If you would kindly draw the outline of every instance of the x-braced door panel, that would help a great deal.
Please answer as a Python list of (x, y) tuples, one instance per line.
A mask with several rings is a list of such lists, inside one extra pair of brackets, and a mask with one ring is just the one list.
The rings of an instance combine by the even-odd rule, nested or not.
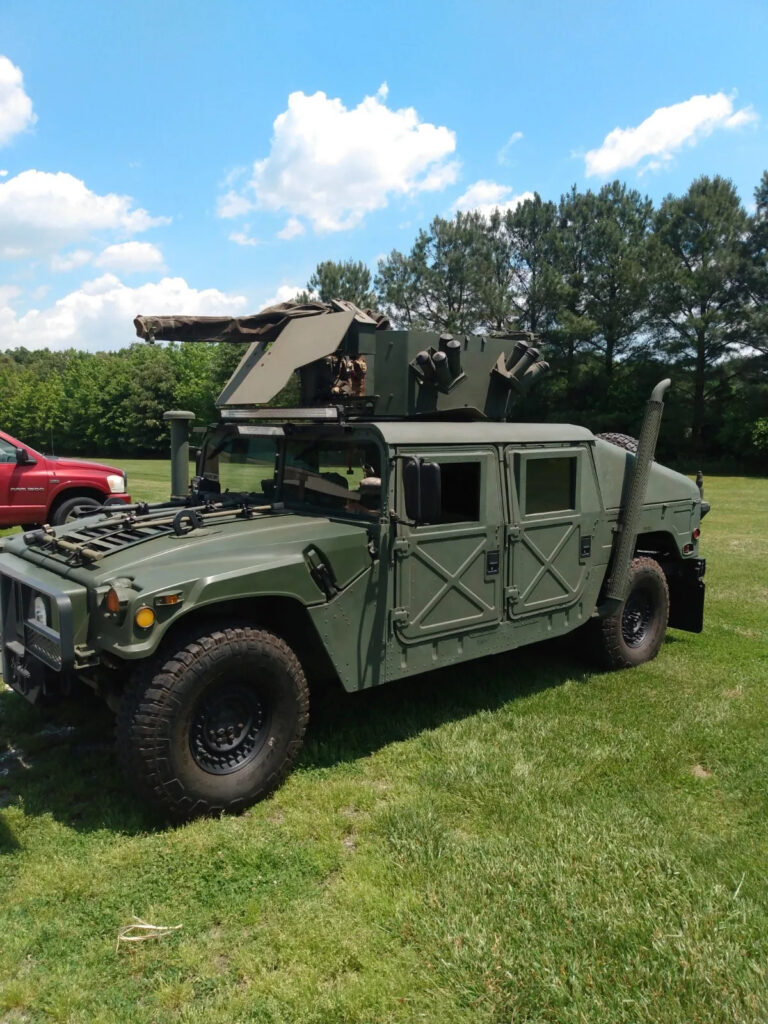
[[(395, 544), (397, 605), (393, 613), (393, 624), (399, 639), (412, 642), (446, 636), (499, 622), (501, 615), (501, 557), (502, 535), (498, 461), (482, 452), (460, 456), (427, 456), (441, 465), (445, 521), (421, 526), (401, 526)], [(450, 495), (452, 487), (457, 489), (455, 496)]]
[(508, 450), (506, 458), (508, 475), (513, 502), (513, 521), (507, 528), (507, 560), (506, 591), (508, 615), (514, 617), (569, 605), (577, 601), (583, 590), (592, 556), (593, 512), (586, 514), (583, 508), (581, 479), (583, 452), (576, 448), (520, 451)]

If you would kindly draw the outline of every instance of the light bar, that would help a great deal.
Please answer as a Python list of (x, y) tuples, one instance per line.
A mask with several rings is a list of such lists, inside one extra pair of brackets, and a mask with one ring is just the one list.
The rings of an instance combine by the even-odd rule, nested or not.
[(243, 424), (235, 427), (238, 436), (251, 437), (282, 437), (286, 434), (281, 426), (268, 426)]
[(247, 419), (290, 420), (340, 421), (340, 410), (335, 407), (318, 407), (296, 408), (260, 408), (224, 408), (220, 410), (221, 420), (242, 420)]

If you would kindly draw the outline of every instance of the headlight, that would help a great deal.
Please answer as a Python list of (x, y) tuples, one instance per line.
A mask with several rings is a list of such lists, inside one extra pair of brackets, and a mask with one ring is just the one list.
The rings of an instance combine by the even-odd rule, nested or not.
[(123, 475), (113, 474), (108, 474), (106, 480), (112, 494), (113, 493), (125, 493), (126, 487), (126, 482)]
[(48, 619), (46, 603), (41, 596), (35, 596), (33, 604), (33, 617), (35, 621), (42, 625), (48, 625)]

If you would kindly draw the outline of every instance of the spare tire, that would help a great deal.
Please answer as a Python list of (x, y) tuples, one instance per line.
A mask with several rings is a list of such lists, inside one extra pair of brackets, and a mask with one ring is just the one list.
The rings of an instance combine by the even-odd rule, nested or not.
[(631, 436), (620, 433), (599, 433), (594, 436), (611, 443), (632, 453), (636, 454), (638, 446), (638, 440)]

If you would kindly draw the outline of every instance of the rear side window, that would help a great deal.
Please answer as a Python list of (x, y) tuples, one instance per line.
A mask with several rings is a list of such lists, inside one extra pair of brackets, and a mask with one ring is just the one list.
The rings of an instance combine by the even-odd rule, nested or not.
[(529, 458), (525, 461), (525, 504), (524, 515), (532, 515), (553, 512), (574, 510), (576, 506), (576, 456), (561, 457)]

